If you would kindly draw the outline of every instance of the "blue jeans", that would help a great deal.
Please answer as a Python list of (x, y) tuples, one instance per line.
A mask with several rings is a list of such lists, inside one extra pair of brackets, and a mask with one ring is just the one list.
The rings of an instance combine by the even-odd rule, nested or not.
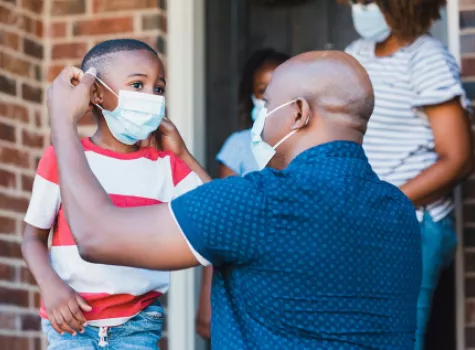
[(417, 305), (417, 328), (416, 335), (415, 350), (424, 350), (424, 338), (429, 317), (432, 299), (434, 291), (437, 286), (441, 270), (449, 264), (450, 264), (454, 257), (457, 244), (457, 239), (453, 219), (449, 216), (435, 223), (429, 213), (424, 213), (424, 217), (421, 226), (423, 268), (421, 288)]
[(104, 329), (99, 327), (87, 326), (84, 333), (73, 336), (68, 333), (61, 335), (55, 331), (48, 320), (42, 320), (42, 328), (48, 339), (48, 350), (142, 350), (159, 349), (158, 344), (161, 335), (164, 318), (164, 312), (162, 307), (159, 302), (156, 302), (122, 325), (108, 328), (105, 336), (101, 337), (104, 333)]

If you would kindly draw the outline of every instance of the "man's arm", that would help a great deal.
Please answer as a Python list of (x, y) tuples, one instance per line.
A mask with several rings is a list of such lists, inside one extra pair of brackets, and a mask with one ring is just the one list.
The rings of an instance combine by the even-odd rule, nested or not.
[[(77, 122), (89, 107), (89, 91), (95, 80), (94, 76), (89, 74), (84, 75), (77, 69), (70, 67), (65, 69), (55, 81), (48, 92), (48, 106), (51, 122), (53, 144), (55, 148), (59, 170), (61, 197), (67, 219), (81, 255), (85, 260), (97, 263), (112, 264), (164, 270), (180, 269), (198, 265), (198, 262), (169, 210), (167, 205), (130, 208), (121, 208), (115, 207), (89, 167), (77, 131)], [(70, 84), (72, 77), (82, 81), (75, 88)]]

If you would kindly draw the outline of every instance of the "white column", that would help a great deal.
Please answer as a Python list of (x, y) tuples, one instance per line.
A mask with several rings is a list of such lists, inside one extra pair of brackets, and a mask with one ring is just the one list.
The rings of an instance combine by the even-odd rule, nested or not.
[[(465, 305), (464, 270), (464, 255), (463, 232), (463, 205), (462, 201), (461, 188), (457, 187), (454, 192), (456, 208), (456, 227), (459, 244), (456, 254), (455, 263), (455, 275), (456, 319), (456, 350), (465, 350)], [(449, 49), (460, 65), (461, 63), (459, 15), (459, 0), (447, 0), (447, 31), (448, 45)]]
[[(167, 2), (168, 8), (167, 14), (168, 22), (167, 61), (168, 65), (167, 84), (167, 95), (168, 115), (175, 124), (183, 137), (190, 150), (200, 162), (204, 161), (205, 148), (204, 141), (205, 136), (204, 117), (205, 96), (204, 71), (205, 67), (204, 54), (204, 0), (173, 0)], [(171, 287), (169, 293), (168, 322), (169, 349), (174, 350), (194, 350), (195, 336), (195, 288), (194, 273), (192, 269), (184, 271), (172, 272)]]

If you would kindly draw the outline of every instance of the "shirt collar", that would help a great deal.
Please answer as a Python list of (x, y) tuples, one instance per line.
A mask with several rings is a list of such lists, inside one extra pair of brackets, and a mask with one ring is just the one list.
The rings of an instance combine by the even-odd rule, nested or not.
[(361, 145), (357, 143), (349, 141), (335, 141), (327, 143), (309, 149), (301, 153), (290, 163), (289, 168), (297, 166), (320, 159), (325, 158), (347, 158), (365, 160), (367, 161), (367, 158)]

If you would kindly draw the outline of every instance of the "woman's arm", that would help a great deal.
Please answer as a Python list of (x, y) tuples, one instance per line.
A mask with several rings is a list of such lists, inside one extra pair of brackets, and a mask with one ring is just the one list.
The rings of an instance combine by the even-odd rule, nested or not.
[(423, 107), (428, 118), (434, 135), (435, 148), (438, 155), (438, 159), (436, 163), (402, 186), (401, 189), (412, 201), (416, 207), (427, 205), (449, 194), (457, 184), (470, 174), (474, 167), (473, 146), (471, 127), (466, 112), (461, 105), (459, 97), (448, 102), (436, 105)]

